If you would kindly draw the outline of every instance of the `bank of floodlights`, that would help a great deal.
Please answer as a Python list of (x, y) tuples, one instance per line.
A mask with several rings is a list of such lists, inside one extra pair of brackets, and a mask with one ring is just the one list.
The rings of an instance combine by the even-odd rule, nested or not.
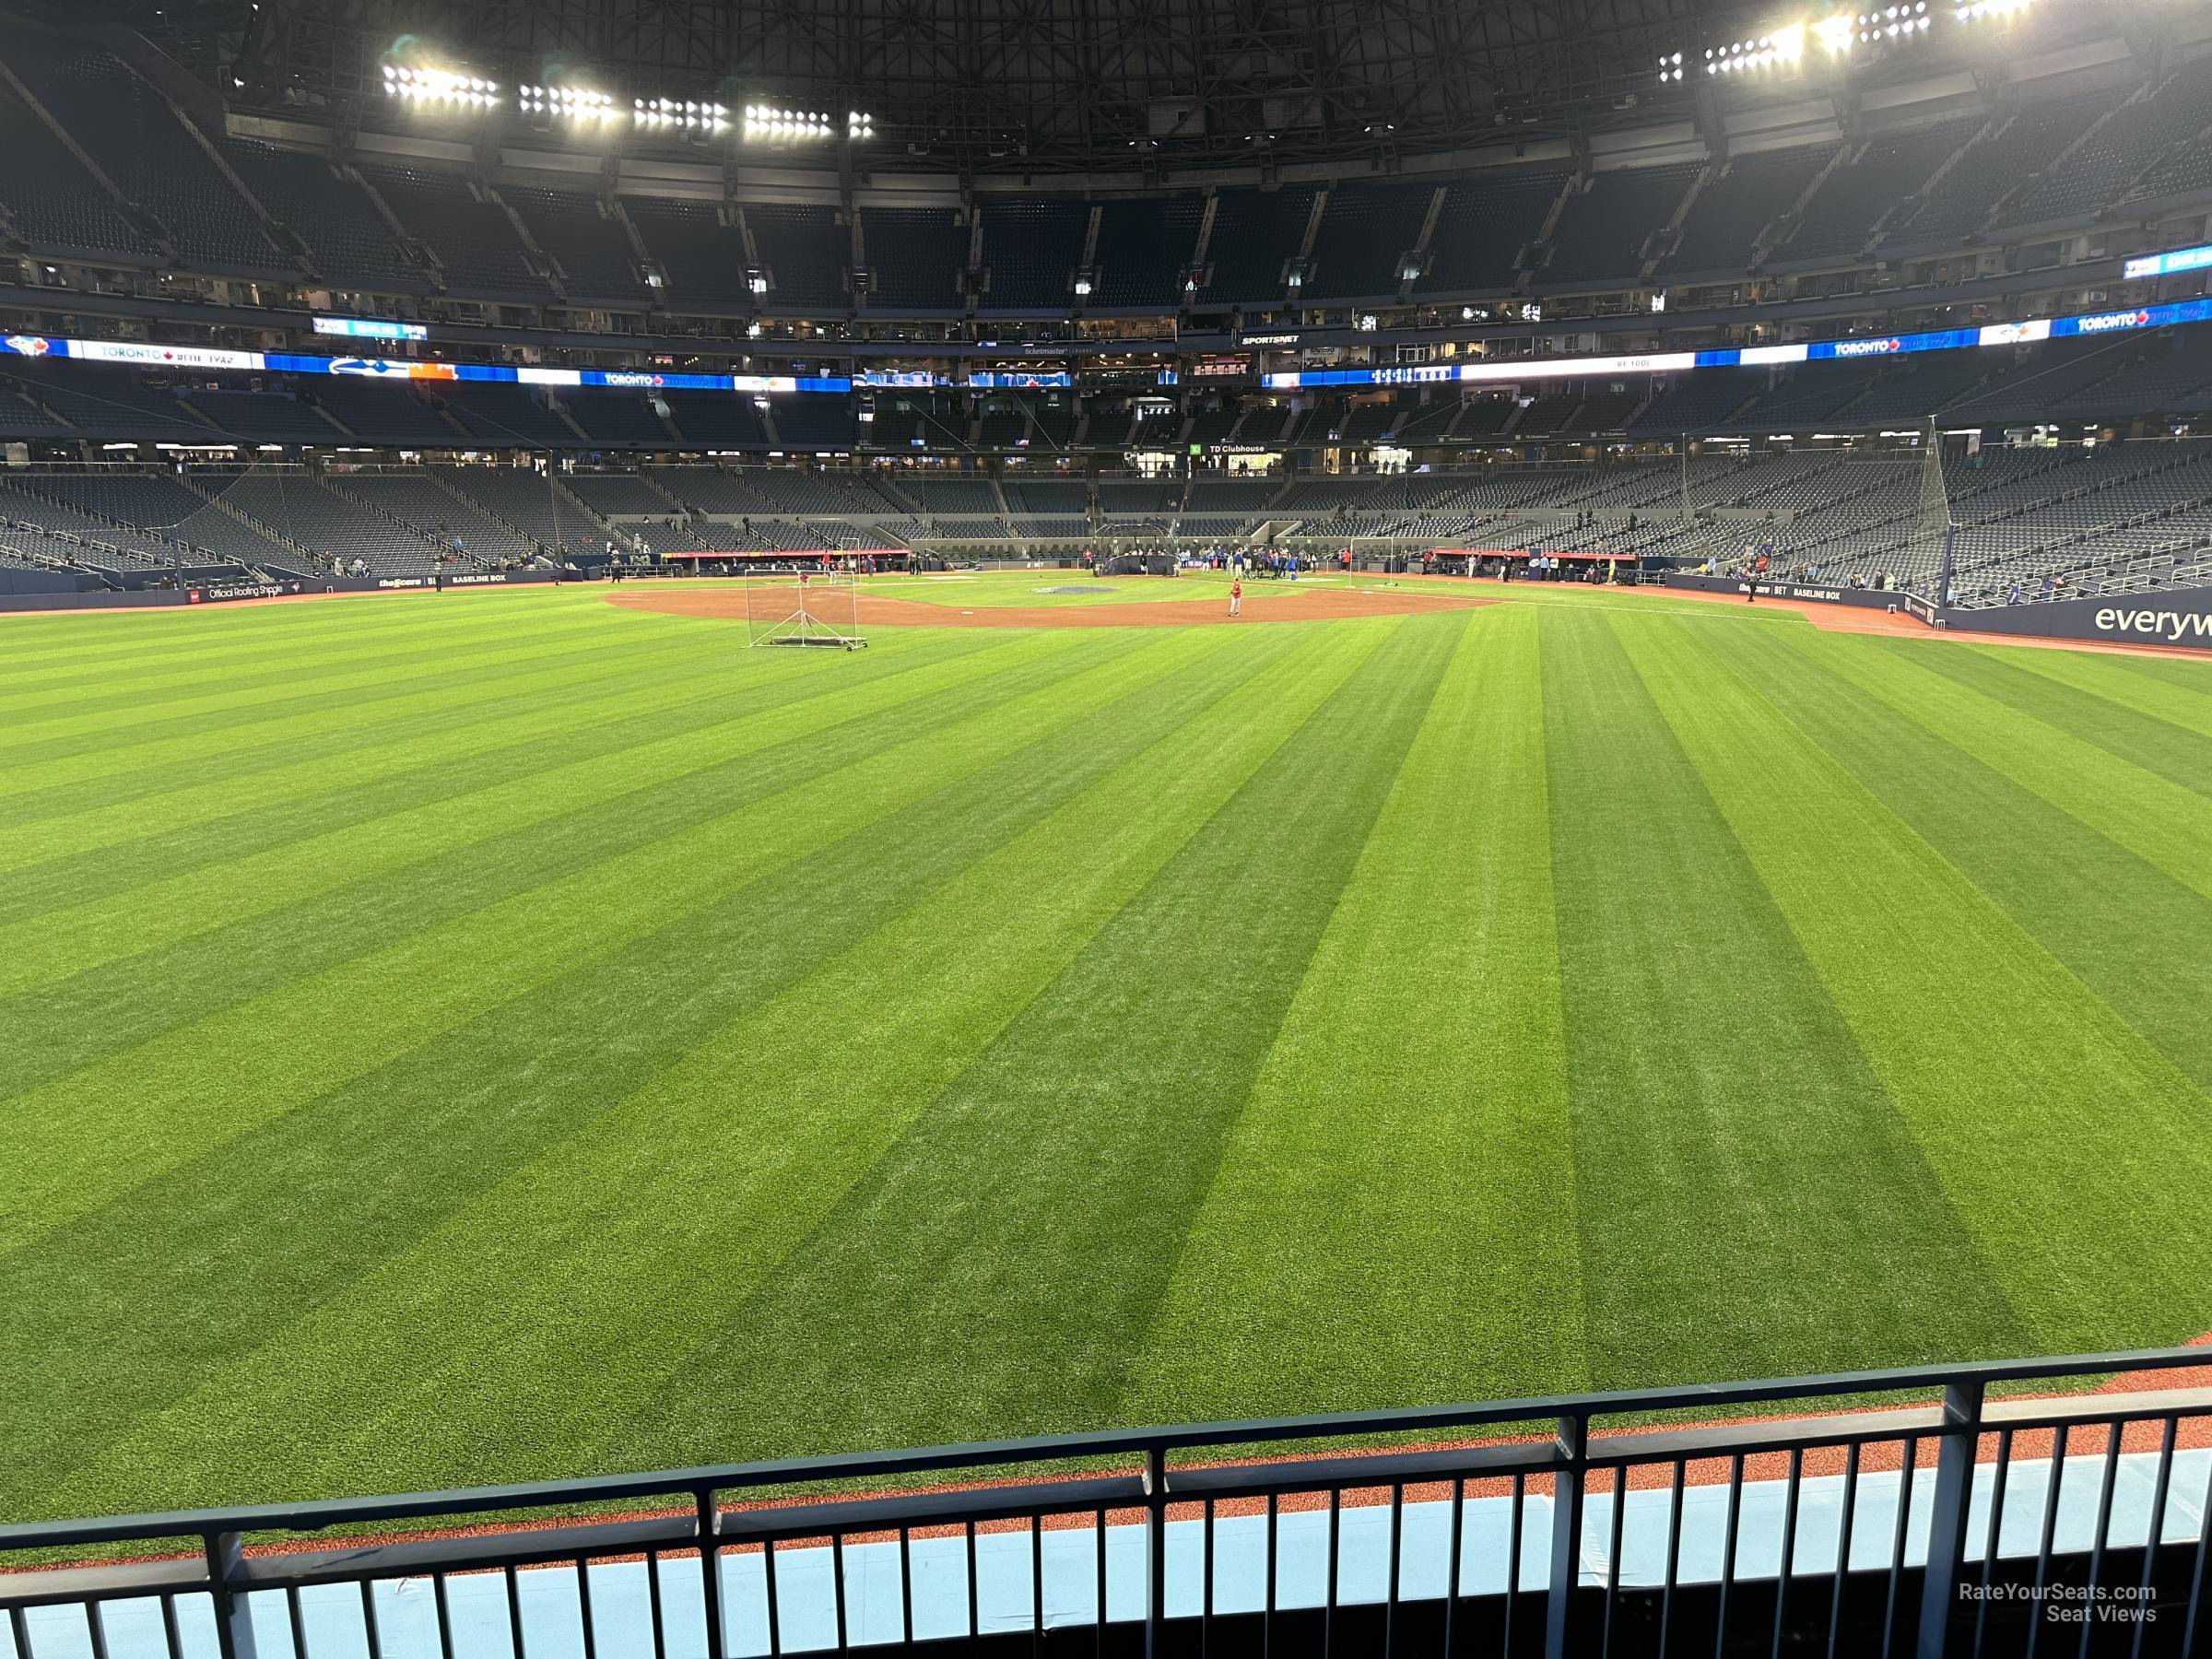
[[(743, 135), (748, 141), (803, 142), (830, 140), (838, 135), (838, 125), (827, 112), (786, 109), (773, 104), (747, 105), (743, 112)], [(842, 132), (850, 141), (873, 137), (873, 116), (853, 111), (847, 116)]]
[(2006, 18), (2023, 13), (2030, 8), (2030, 0), (1966, 0), (1954, 7), (1954, 16), (1959, 21), (1969, 22)]
[(1710, 76), (1740, 74), (1777, 66), (1794, 66), (1804, 56), (1807, 35), (1806, 25), (1796, 23), (1766, 34), (1744, 39), (1706, 52), (1706, 73)]
[(1889, 6), (1881, 9), (1864, 12), (1856, 15), (1856, 39), (1859, 43), (1871, 44), (1910, 41), (1927, 31), (1932, 24), (1925, 0), (1915, 0), (1915, 4)]
[(728, 111), (720, 104), (661, 98), (653, 100), (638, 99), (633, 100), (632, 118), (639, 126), (646, 128), (671, 128), (719, 133), (729, 126)]
[(614, 98), (608, 93), (581, 88), (524, 85), (517, 88), (518, 109), (524, 114), (550, 114), (584, 122), (606, 122), (620, 118)]
[(488, 107), (498, 102), (499, 83), (456, 71), (386, 64), (382, 71), (385, 95), (405, 100), (460, 106)]
[[(1703, 50), (1702, 66), (1708, 77), (1738, 76), (1767, 71), (1786, 72), (1798, 68), (1816, 46), (1830, 58), (1845, 56), (1859, 46), (1905, 44), (1924, 37), (1933, 23), (1927, 0), (1908, 0), (1861, 12), (1836, 12), (1816, 21), (1800, 21)], [(2031, 0), (1952, 0), (1959, 19), (2024, 10)], [(1682, 53), (1664, 53), (1657, 58), (1657, 77), (1663, 85), (1682, 81), (1687, 68)]]

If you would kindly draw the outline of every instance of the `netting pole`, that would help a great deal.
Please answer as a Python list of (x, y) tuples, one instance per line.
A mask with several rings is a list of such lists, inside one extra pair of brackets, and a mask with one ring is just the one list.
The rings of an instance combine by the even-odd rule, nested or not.
[(1919, 518), (1922, 537), (1937, 542), (1937, 575), (1932, 604), (1938, 609), (1949, 603), (1955, 576), (1955, 525), (1951, 517), (1942, 467), (1941, 439), (1936, 429), (1935, 416), (1928, 418), (1924, 442)]

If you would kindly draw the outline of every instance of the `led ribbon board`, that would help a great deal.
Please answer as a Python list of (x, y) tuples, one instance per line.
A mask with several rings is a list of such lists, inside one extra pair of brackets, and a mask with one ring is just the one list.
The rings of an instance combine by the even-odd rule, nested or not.
[(368, 378), (635, 389), (692, 390), (740, 394), (849, 393), (853, 382), (846, 376), (697, 374), (639, 371), (559, 369), (358, 357), (332, 358), (310, 355), (166, 346), (137, 342), (97, 341), (18, 335), (0, 337), (0, 349), (22, 356), (150, 367), (261, 371)]
[[(1855, 359), (2105, 335), (2212, 321), (2212, 297), (2124, 310), (1896, 335), (1668, 353), (1272, 372), (1265, 383), (1274, 389), (1527, 382), (1592, 375), (1673, 372), (1699, 369)], [(341, 358), (17, 335), (0, 337), (0, 349), (18, 355), (135, 366), (598, 388), (690, 390), (752, 394), (847, 394), (856, 383), (851, 376), (693, 374), (643, 371), (579, 370), (354, 357)], [(1017, 375), (1004, 372), (971, 375), (970, 385), (1059, 386), (1070, 382), (1064, 372)]]
[(2126, 279), (2155, 277), (2189, 272), (2212, 267), (2212, 244), (2157, 254), (2127, 259), (2123, 273)]
[(418, 342), (428, 340), (428, 328), (426, 324), (378, 320), (319, 315), (312, 319), (313, 331), (318, 335)]
[(1707, 349), (1690, 352), (1423, 365), (1376, 369), (1287, 371), (1267, 374), (1265, 383), (1276, 389), (1345, 386), (1388, 386), (1441, 383), (1512, 382), (1617, 373), (1669, 372), (1682, 370), (1868, 359), (1921, 352), (2016, 345), (2212, 321), (2212, 298), (2147, 307), (1889, 336), (1865, 337), (1770, 347)]

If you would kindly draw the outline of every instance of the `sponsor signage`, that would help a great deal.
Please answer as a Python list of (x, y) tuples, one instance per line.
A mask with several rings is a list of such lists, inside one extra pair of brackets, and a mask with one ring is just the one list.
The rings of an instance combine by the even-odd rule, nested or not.
[(1053, 389), (1072, 387), (1073, 378), (1067, 371), (986, 371), (969, 373), (966, 383), (971, 387), (981, 389)]
[(1414, 370), (1391, 368), (1276, 372), (1265, 377), (1270, 388), (1407, 384), (1430, 381), (1519, 382), (1615, 373), (1665, 372), (1685, 369), (1872, 359), (1921, 352), (2002, 346), (2212, 321), (2212, 299), (2200, 299), (2136, 309), (1899, 335), (1654, 355), (1481, 361), (1458, 365), (1425, 365)]
[(313, 331), (318, 335), (347, 337), (420, 342), (428, 339), (428, 328), (425, 324), (355, 318), (317, 315), (313, 320)]
[(194, 604), (257, 599), (276, 597), (302, 591), (300, 583), (253, 583), (249, 582), (197, 586), (186, 589), (185, 603)]
[(2145, 308), (2133, 311), (2106, 313), (2082, 317), (2076, 320), (2077, 332), (2083, 335), (2144, 327), (2149, 325), (2150, 314)]
[(865, 371), (856, 377), (857, 383), (865, 387), (925, 389), (950, 385), (950, 377), (925, 371)]
[(1942, 624), (1953, 631), (2001, 633), (2176, 648), (2212, 653), (2212, 586), (1977, 608), (1946, 607), (1941, 614)]
[(18, 356), (154, 367), (338, 375), (360, 378), (642, 389), (681, 389), (746, 394), (847, 393), (854, 382), (846, 376), (689, 374), (656, 371), (582, 370), (464, 363), (359, 356), (330, 358), (314, 355), (171, 346), (141, 342), (84, 340), (27, 335), (0, 336), (0, 348)]
[(2125, 279), (2155, 277), (2212, 268), (2212, 244), (2128, 259), (2123, 268)]
[(1246, 347), (1296, 347), (1301, 335), (1297, 332), (1275, 332), (1277, 333), (1247, 334), (1239, 336), (1238, 345)]
[(2147, 636), (2163, 643), (2193, 643), (2212, 642), (2212, 594), (2200, 600), (2200, 608), (2190, 610), (2158, 608), (2147, 606), (2100, 606), (2092, 615), (2092, 625), (2100, 632), (2133, 637)]
[[(1907, 596), (1900, 590), (1857, 589), (1819, 584), (1760, 580), (1756, 590), (1759, 598), (1821, 603), (1886, 609), (1900, 608)], [(1724, 576), (1704, 576), (1679, 571), (1665, 577), (1665, 584), (1674, 588), (1732, 594), (1748, 594), (1751, 585), (1747, 579)]]
[(137, 342), (106, 341), (71, 341), (69, 355), (86, 360), (146, 366), (250, 370), (261, 367), (261, 354), (240, 350), (171, 346)]
[(265, 355), (261, 366), (279, 371), (327, 374), (374, 379), (453, 381), (457, 378), (455, 365), (442, 362), (354, 357), (333, 359), (274, 353)]

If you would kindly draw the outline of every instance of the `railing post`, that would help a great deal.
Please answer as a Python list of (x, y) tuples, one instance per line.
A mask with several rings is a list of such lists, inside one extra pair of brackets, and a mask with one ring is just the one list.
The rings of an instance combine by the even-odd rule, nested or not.
[(724, 1659), (727, 1650), (720, 1586), (718, 1544), (719, 1518), (712, 1490), (700, 1490), (695, 1493), (696, 1523), (701, 1574), (702, 1599), (706, 1641), (706, 1659)]
[[(1929, 1540), (1915, 1652), (1918, 1659), (1943, 1659), (1964, 1563), (1984, 1386), (1978, 1380), (1955, 1380), (1945, 1384), (1943, 1430), (1939, 1432)], [(1900, 1494), (1900, 1501), (1909, 1501), (1909, 1494)]]
[[(1156, 1445), (1146, 1451), (1145, 1476), (1147, 1574), (1144, 1653), (1150, 1659), (1156, 1654), (1164, 1613), (1166, 1477), (1164, 1448)], [(1104, 1608), (1100, 1609), (1100, 1626), (1104, 1629)]]
[(218, 1648), (221, 1659), (256, 1659), (256, 1645), (252, 1627), (249, 1598), (232, 1588), (236, 1572), (242, 1561), (242, 1540), (237, 1533), (207, 1534), (203, 1540), (207, 1574), (214, 1604)]
[(1580, 1546), (1584, 1511), (1583, 1485), (1588, 1419), (1578, 1417), (1560, 1417), (1557, 1424), (1557, 1446), (1563, 1464), (1554, 1476), (1553, 1524), (1544, 1650), (1547, 1659), (1567, 1659), (1580, 1651), (1575, 1626), (1575, 1593), (1579, 1584)]

